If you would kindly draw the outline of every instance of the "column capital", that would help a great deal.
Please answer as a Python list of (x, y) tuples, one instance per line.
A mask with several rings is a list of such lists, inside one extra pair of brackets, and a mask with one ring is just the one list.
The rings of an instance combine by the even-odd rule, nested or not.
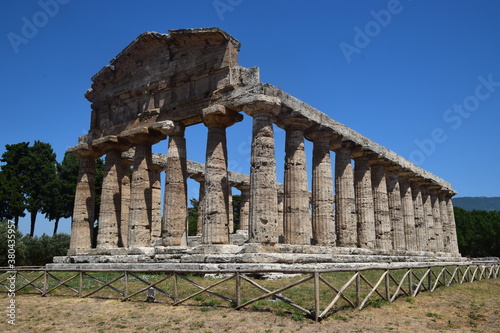
[(107, 152), (111, 150), (125, 151), (129, 149), (131, 146), (131, 144), (125, 140), (118, 137), (118, 136), (114, 135), (110, 135), (93, 140), (92, 145), (93, 146), (98, 148), (103, 152)]
[(240, 108), (247, 114), (253, 117), (257, 116), (262, 115), (276, 116), (281, 110), (281, 100), (276, 97), (264, 95), (253, 95), (249, 100), (245, 100), (245, 103)]
[(301, 117), (295, 117), (292, 115), (283, 115), (282, 117), (280, 116), (278, 121), (283, 124), (286, 131), (291, 130), (297, 130), (302, 131), (304, 134), (306, 130), (312, 126), (312, 122), (309, 119)]
[(118, 138), (126, 141), (132, 144), (135, 144), (143, 142), (153, 144), (157, 143), (165, 139), (166, 135), (156, 130), (149, 128), (145, 126), (142, 126), (127, 130), (121, 132), (118, 136)]
[(243, 119), (243, 115), (237, 112), (227, 108), (225, 106), (216, 104), (206, 108), (202, 110), (203, 122), (207, 128), (225, 128), (233, 125), (234, 123), (239, 122)]
[(346, 148), (351, 150), (355, 148), (357, 145), (351, 141), (343, 141), (343, 138), (340, 136), (335, 137), (330, 143), (330, 149), (336, 151), (337, 151), (343, 148)]
[(154, 123), (150, 128), (150, 129), (161, 132), (162, 134), (170, 136), (184, 136), (184, 134), (185, 126), (178, 122), (175, 122), (171, 120), (166, 120), (162, 121), (159, 121)]
[(309, 140), (313, 142), (325, 142), (329, 144), (336, 136), (336, 134), (329, 128), (325, 127), (321, 125), (311, 125), (305, 132), (305, 137)]

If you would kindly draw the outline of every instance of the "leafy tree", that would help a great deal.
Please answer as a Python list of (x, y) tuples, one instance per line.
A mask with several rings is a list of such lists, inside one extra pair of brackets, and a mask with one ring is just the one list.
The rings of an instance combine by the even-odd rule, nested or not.
[(54, 225), (53, 236), (57, 233), (58, 226), (60, 218), (68, 218), (72, 216), (73, 212), (74, 202), (79, 166), (79, 159), (71, 153), (66, 152), (62, 163), (57, 163), (58, 191), (55, 191), (47, 208), (46, 218), (50, 220), (55, 220)]
[(197, 222), (198, 218), (199, 200), (193, 198), (189, 200), (192, 206), (193, 207), (188, 207), (188, 235), (191, 236), (195, 236), (197, 233)]
[(496, 211), (485, 211), (479, 210), (467, 211), (458, 207), (454, 207), (457, 233), (457, 240), (461, 254), (466, 256), (475, 257), (500, 256), (500, 212)]
[(21, 239), (24, 244), (26, 253), (26, 258), (25, 265), (36, 266), (43, 266), (47, 263), (53, 262), (53, 256), (62, 256), (66, 255), (70, 242), (70, 237), (68, 234), (60, 233), (51, 237), (45, 234), (39, 237), (37, 236), (31, 237), (25, 236)]
[(33, 237), (35, 228), (36, 218), (38, 212), (45, 213), (49, 213), (53, 196), (58, 196), (59, 186), (56, 170), (56, 156), (50, 144), (39, 141), (35, 141), (33, 146), (29, 147), (28, 156), (29, 164), (26, 171), (27, 181), (23, 184), (24, 188), (24, 192), (26, 196), (27, 210), (30, 214), (30, 236)]
[[(8, 228), (9, 230), (8, 221), (1, 221), (0, 224), (0, 266), (8, 266), (8, 260), (9, 242), (8, 244), (9, 237)], [(25, 265), (25, 247), (23, 242), (22, 244), (22, 233), (16, 229), (15, 232), (15, 242), (14, 246), (15, 252), (15, 266)]]
[(18, 227), (19, 217), (24, 217), (26, 208), (25, 191), (24, 185), (27, 181), (28, 177), (27, 173), (29, 153), (29, 142), (21, 142), (21, 143), (5, 146), (6, 150), (2, 155), (1, 162), (6, 164), (1, 166), (0, 177), (0, 219), (14, 219), (16, 228)]

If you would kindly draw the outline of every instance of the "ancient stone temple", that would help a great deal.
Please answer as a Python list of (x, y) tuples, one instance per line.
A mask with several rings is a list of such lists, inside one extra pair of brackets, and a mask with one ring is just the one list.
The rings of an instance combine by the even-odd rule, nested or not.
[[(149, 31), (139, 36), (92, 78), (92, 86), (85, 95), (92, 104), (90, 131), (68, 150), (81, 158), (68, 257), (57, 258), (56, 262), (107, 262), (128, 263), (132, 262), (317, 263), (377, 261), (459, 260), (451, 196), (457, 194), (448, 183), (272, 85), (260, 82), (258, 67), (245, 68), (238, 65), (239, 41), (218, 28), (171, 30), (168, 35)], [(254, 125), (246, 130), (252, 135), (251, 158), (248, 174), (237, 174), (227, 169), (226, 129), (241, 121), (243, 117), (251, 117)], [(189, 177), (200, 183), (200, 214), (197, 236), (187, 236), (187, 181)], [(184, 132), (188, 126), (198, 126), (207, 137), (206, 160), (199, 163), (189, 161)], [(99, 157), (106, 157), (96, 241), (92, 244), (95, 217), (95, 160)], [(231, 187), (241, 191), (240, 230), (234, 230), (232, 218)], [(168, 139), (168, 150), (165, 155), (152, 153), (152, 145)], [(275, 146), (274, 130), (285, 131), (285, 147)], [(275, 150), (285, 151), (284, 164), (275, 159)], [(313, 143), (312, 156), (306, 156), (305, 139)], [(277, 168), (284, 168), (284, 179), (277, 181)], [(312, 158), (312, 170), (306, 170), (306, 160)], [(160, 182), (160, 172), (165, 172), (165, 183)]]

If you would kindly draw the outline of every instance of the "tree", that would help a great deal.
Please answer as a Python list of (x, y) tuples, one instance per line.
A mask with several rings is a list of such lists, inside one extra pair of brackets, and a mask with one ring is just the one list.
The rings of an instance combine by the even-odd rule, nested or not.
[(28, 156), (29, 163), (26, 171), (27, 179), (24, 185), (24, 192), (26, 196), (27, 210), (30, 214), (30, 237), (33, 237), (35, 228), (36, 217), (39, 212), (44, 213), (48, 213), (50, 209), (52, 202), (54, 196), (58, 196), (59, 186), (56, 170), (56, 156), (52, 149), (51, 145), (37, 140), (32, 147), (29, 147)]
[(0, 219), (13, 219), (15, 223), (16, 228), (18, 227), (19, 217), (24, 217), (26, 206), (24, 185), (27, 180), (27, 169), (29, 165), (28, 159), (29, 157), (29, 142), (22, 142), (12, 145), (6, 144), (6, 150), (2, 155), (1, 162), (6, 164), (1, 166), (0, 177)]
[(189, 200), (192, 206), (193, 207), (188, 207), (188, 234), (189, 236), (193, 236), (197, 235), (197, 224), (198, 218), (199, 200), (193, 198)]
[(66, 152), (62, 163), (57, 163), (57, 167), (58, 191), (55, 191), (47, 208), (46, 218), (50, 220), (54, 220), (54, 225), (53, 236), (57, 233), (59, 221), (62, 218), (68, 218), (72, 216), (73, 212), (74, 202), (79, 166), (79, 159), (71, 153)]
[(457, 237), (460, 253), (466, 256), (475, 257), (500, 256), (500, 212), (496, 211), (485, 211), (479, 210), (467, 211), (456, 206), (454, 209), (456, 223)]

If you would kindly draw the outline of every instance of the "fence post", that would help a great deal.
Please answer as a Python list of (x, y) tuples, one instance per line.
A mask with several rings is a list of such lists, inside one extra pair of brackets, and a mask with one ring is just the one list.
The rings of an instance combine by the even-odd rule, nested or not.
[(48, 274), (46, 269), (44, 269), (44, 272), (43, 287), (42, 289), (43, 291), (42, 295), (43, 297), (48, 289), (47, 287), (48, 279)]
[(82, 297), (83, 293), (82, 294), (83, 290), (83, 272), (81, 271), (79, 271), (79, 291), (78, 293), (79, 297)]
[(124, 290), (124, 299), (127, 299), (128, 297), (128, 271), (125, 270), (124, 273), (124, 281), (125, 285)]
[(178, 273), (174, 272), (174, 303), (178, 301), (178, 287), (177, 274)]
[(360, 286), (361, 282), (360, 273), (359, 269), (356, 273), (356, 306), (359, 307), (360, 303), (360, 292), (361, 288)]
[(385, 283), (386, 299), (389, 303), (390, 299), (390, 285), (389, 276), (390, 272), (389, 269), (386, 269)]
[(320, 304), (319, 281), (319, 274), (316, 270), (314, 273), (314, 293), (315, 305), (314, 316), (315, 322), (318, 322), (319, 320)]
[(241, 284), (240, 271), (236, 272), (236, 278), (235, 276), (236, 286), (236, 307), (238, 307), (240, 305), (241, 301)]
[(414, 294), (413, 288), (413, 284), (412, 269), (410, 268), (408, 269), (409, 273), (408, 276), (408, 280), (409, 294), (414, 297), (417, 294)]
[(428, 291), (431, 292), (432, 292), (432, 267), (430, 266), (428, 267), (428, 271), (427, 275), (428, 274), (427, 278), (428, 286)]

